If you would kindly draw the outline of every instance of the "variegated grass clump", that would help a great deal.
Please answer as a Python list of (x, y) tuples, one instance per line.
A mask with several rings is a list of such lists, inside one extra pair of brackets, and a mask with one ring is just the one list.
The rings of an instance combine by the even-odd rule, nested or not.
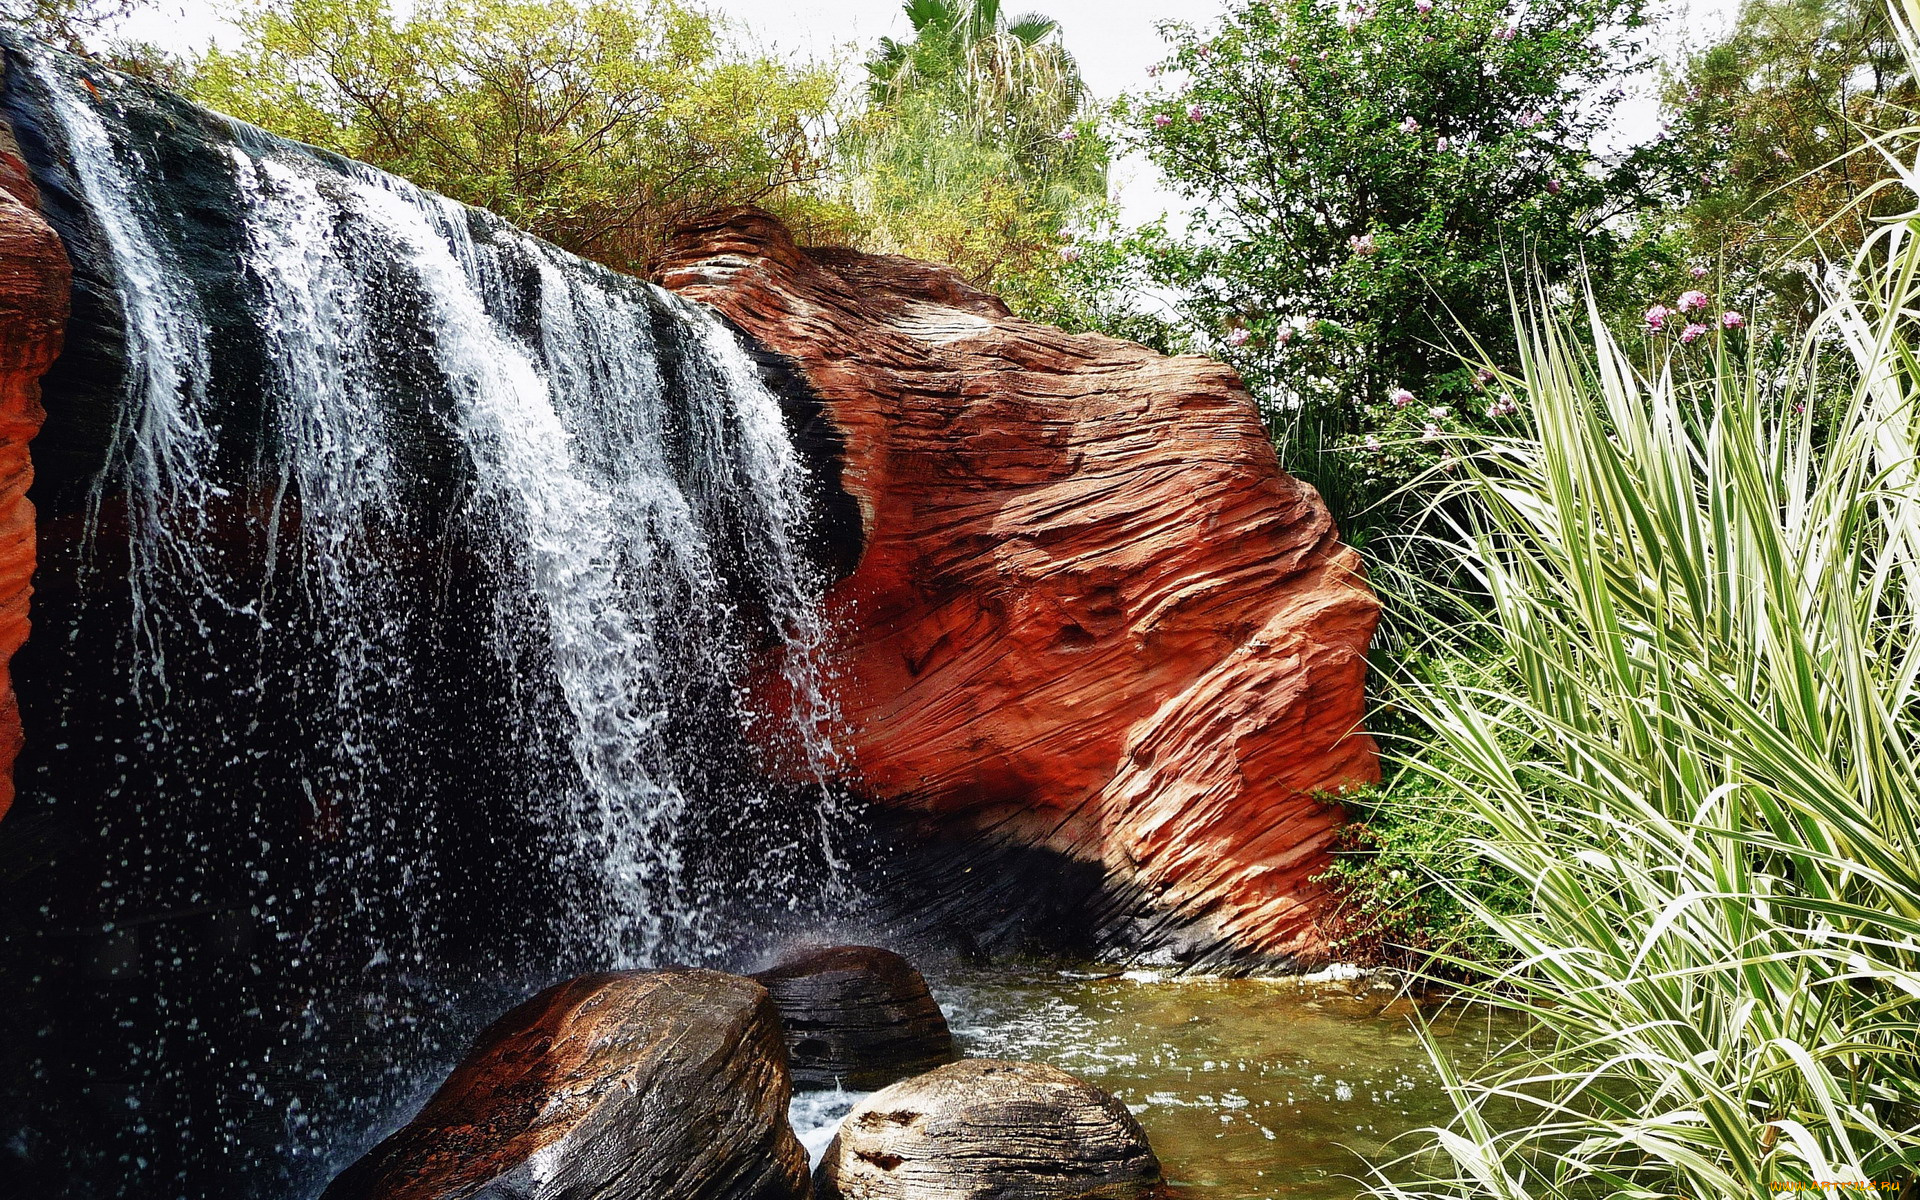
[(1460, 894), (1514, 958), (1511, 966), (1461, 997), (1530, 1016), (1533, 1033), (1483, 1071), (1462, 1078), (1438, 1058), (1459, 1117), (1402, 1160), (1382, 1165), (1373, 1194), (1386, 1197), (1764, 1197), (1798, 1185), (1905, 1182), (1920, 1171), (1920, 376), (1913, 335), (1920, 312), (1920, 218), (1885, 225), (1852, 265), (1816, 335), (1844, 343), (1859, 377), (1821, 391), (1808, 378), (1762, 379), (1727, 341), (1702, 376), (1684, 381), (1660, 362), (1636, 365), (1593, 312), (1583, 330), (1524, 319), (1515, 389), (1530, 415), (1526, 434), (1460, 454), (1447, 511), (1453, 549), (1491, 600), (1472, 614), (1511, 654), (1499, 686), (1402, 684), (1397, 699), (1430, 729), (1414, 765), (1458, 792), (1480, 830), (1475, 848), (1530, 886), (1528, 911), (1507, 916)]

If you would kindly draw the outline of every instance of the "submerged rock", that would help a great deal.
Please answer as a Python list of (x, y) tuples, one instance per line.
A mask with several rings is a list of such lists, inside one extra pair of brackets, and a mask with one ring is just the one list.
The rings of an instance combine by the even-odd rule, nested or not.
[(1159, 1163), (1137, 1121), (1117, 1098), (1057, 1068), (1042, 1064), (969, 1058), (884, 1089), (854, 1107), (825, 1155), (813, 1182), (818, 1200), (1128, 1200), (1157, 1195), (1161, 1179)]
[(705, 969), (586, 975), (548, 989), (495, 1022), (415, 1119), (334, 1180), (322, 1200), (768, 1200), (801, 1200), (808, 1195), (807, 1156), (786, 1120), (791, 1091), (776, 1014), (766, 990), (750, 980)]
[(951, 1062), (957, 1057), (946, 1019), (919, 972), (899, 954), (869, 946), (840, 946), (801, 953), (753, 976), (769, 990), (785, 1024), (792, 1075), (796, 1085), (873, 1090)]

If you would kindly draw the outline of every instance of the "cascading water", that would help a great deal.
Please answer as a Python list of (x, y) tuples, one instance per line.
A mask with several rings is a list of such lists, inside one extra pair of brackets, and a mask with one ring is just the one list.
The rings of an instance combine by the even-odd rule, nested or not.
[(824, 788), (769, 784), (761, 760), (828, 766), (831, 715), (812, 664), (821, 639), (819, 522), (826, 491), (740, 339), (701, 308), (566, 255), (487, 216), (362, 166), (231, 123), (67, 57), (1, 37), (7, 72), (0, 99), (77, 270), (69, 351), (46, 381), (49, 426), (35, 452), (43, 549), (32, 640), (15, 664), (28, 732), (15, 827), (45, 830), (47, 851), (12, 895), (36, 897), (36, 925), (1, 969), (24, 980), (1, 1061), (0, 1169), (73, 1195), (231, 1196), (308, 1194), (394, 1121), (502, 999), (572, 970), (738, 955), (779, 915), (823, 905), (835, 888), (834, 820)]

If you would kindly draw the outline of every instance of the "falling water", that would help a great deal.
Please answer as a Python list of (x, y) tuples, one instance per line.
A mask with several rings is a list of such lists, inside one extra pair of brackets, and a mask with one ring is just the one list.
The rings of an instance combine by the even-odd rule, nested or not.
[[(47, 929), (95, 997), (72, 1012), (32, 1009), (43, 1044), (25, 1054), (36, 1092), (82, 1098), (0, 1131), (40, 1161), (58, 1160), (100, 1194), (283, 1195), (309, 1191), (401, 1114), (477, 1020), (527, 988), (568, 971), (737, 954), (774, 915), (821, 904), (835, 889), (834, 814), (821, 788), (768, 783), (765, 755), (826, 770), (831, 713), (818, 679), (821, 487), (739, 337), (702, 308), (574, 258), (475, 211), (370, 169), (236, 125), (66, 57), (6, 40), (6, 106), (76, 264), (78, 336), (97, 312), (92, 361), (118, 361), (121, 379), (102, 422), (58, 369), (48, 377), (48, 454), (37, 494), (46, 530), (81, 480), (75, 549), (44, 551), (34, 639), (17, 665), (30, 745), (20, 764), (21, 806), (76, 839), (45, 873)], [(89, 1147), (51, 1145), (107, 1112)], [(0, 1119), (22, 1121), (19, 1093)]]

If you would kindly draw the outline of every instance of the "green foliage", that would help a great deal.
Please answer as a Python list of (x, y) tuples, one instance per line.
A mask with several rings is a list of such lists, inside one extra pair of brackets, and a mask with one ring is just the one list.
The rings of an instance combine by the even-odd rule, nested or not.
[[(1389, 761), (1382, 785), (1339, 797), (1348, 815), (1332, 867), (1320, 877), (1337, 899), (1323, 926), (1341, 960), (1388, 967), (1436, 978), (1481, 977), (1505, 964), (1509, 951), (1459, 898), (1464, 891), (1495, 912), (1522, 912), (1526, 890), (1474, 848), (1473, 839), (1486, 831), (1469, 806), (1447, 786), (1403, 762)], [(1402, 660), (1397, 669), (1460, 686), (1482, 686), (1494, 653), (1483, 647), (1478, 654), (1456, 652), (1418, 664)], [(1424, 731), (1411, 719), (1388, 708), (1369, 721), (1370, 730), (1384, 745), (1416, 747)]]
[(140, 5), (140, 0), (0, 0), (0, 22), (20, 29), (33, 37), (76, 53), (86, 53), (107, 33)]
[(177, 89), (181, 84), (180, 62), (160, 48), (118, 35), (124, 20), (150, 5), (144, 0), (0, 0), (0, 24), (12, 25), (32, 37), (72, 53), (89, 57), (121, 72)]
[(906, 43), (886, 39), (868, 64), (869, 108), (844, 139), (869, 248), (950, 263), (972, 283), (1004, 294), (1016, 311), (1042, 317), (1066, 313), (1078, 302), (1089, 315), (1099, 310), (1072, 270), (1072, 228), (1102, 219), (1109, 148), (1089, 107), (1084, 83), (1054, 21), (1033, 15), (1007, 19), (996, 0), (912, 0), (906, 7), (915, 35)]
[[(1659, 192), (1659, 162), (1642, 154), (1602, 161), (1589, 150), (1637, 63), (1643, 24), (1639, 0), (1549, 0), (1512, 11), (1502, 0), (1441, 0), (1424, 11), (1412, 0), (1338, 10), (1319, 0), (1235, 0), (1217, 28), (1166, 27), (1175, 45), (1158, 91), (1124, 101), (1119, 111), (1132, 137), (1199, 214), (1193, 229), (1147, 247), (1150, 276), (1179, 294), (1188, 317), (1263, 399), (1288, 464), (1322, 488), (1346, 523), (1436, 460), (1439, 452), (1416, 445), (1428, 422), (1450, 431), (1477, 425), (1499, 397), (1485, 395), (1458, 356), (1471, 339), (1497, 345), (1506, 314), (1509, 264), (1530, 262), (1551, 281), (1585, 270), (1604, 286), (1639, 269), (1633, 244), (1614, 219), (1650, 201)], [(1402, 386), (1415, 396), (1403, 409), (1388, 400)]]
[(1887, 188), (1897, 171), (1873, 145), (1871, 130), (1904, 124), (1916, 91), (1884, 4), (1877, 0), (1747, 0), (1730, 34), (1680, 63), (1666, 87), (1671, 142), (1684, 157), (1689, 201), (1670, 224), (1698, 265), (1711, 268), (1726, 291), (1768, 300), (1772, 322), (1806, 327), (1822, 307), (1807, 268), (1821, 257), (1847, 258), (1880, 219), (1900, 214), (1899, 190)]
[(241, 16), (242, 46), (207, 51), (187, 80), (193, 98), (279, 133), (333, 149), (503, 216), (574, 252), (642, 275), (652, 267), (669, 231), (691, 219), (732, 204), (757, 203), (776, 211), (804, 236), (831, 234), (848, 216), (827, 199), (830, 166), (824, 141), (837, 87), (828, 68), (799, 69), (731, 49), (713, 18), (674, 0), (561, 0), (426, 0), (401, 17), (383, 0), (269, 0)]
[(1709, 362), (1674, 372), (1664, 354), (1646, 369), (1616, 343), (1595, 307), (1579, 335), (1547, 318), (1523, 322), (1518, 353), (1525, 428), (1478, 444), (1463, 460), (1454, 553), (1483, 583), (1491, 610), (1464, 605), (1444, 617), (1506, 647), (1511, 671), (1484, 683), (1402, 681), (1398, 698), (1431, 732), (1415, 766), (1459, 797), (1480, 829), (1473, 848), (1527, 886), (1524, 910), (1507, 914), (1466, 888), (1455, 894), (1507, 951), (1513, 965), (1464, 996), (1531, 1017), (1534, 1033), (1478, 1079), (1449, 1081), (1459, 1119), (1395, 1169), (1423, 1182), (1380, 1185), (1376, 1195), (1404, 1197), (1764, 1196), (1781, 1187), (1911, 1179), (1920, 1168), (1920, 586), (1920, 365), (1909, 339), (1920, 292), (1920, 215), (1879, 229), (1822, 319), (1854, 358), (1853, 386), (1829, 413), (1803, 403), (1805, 377), (1757, 372), (1734, 338), (1716, 342)]

